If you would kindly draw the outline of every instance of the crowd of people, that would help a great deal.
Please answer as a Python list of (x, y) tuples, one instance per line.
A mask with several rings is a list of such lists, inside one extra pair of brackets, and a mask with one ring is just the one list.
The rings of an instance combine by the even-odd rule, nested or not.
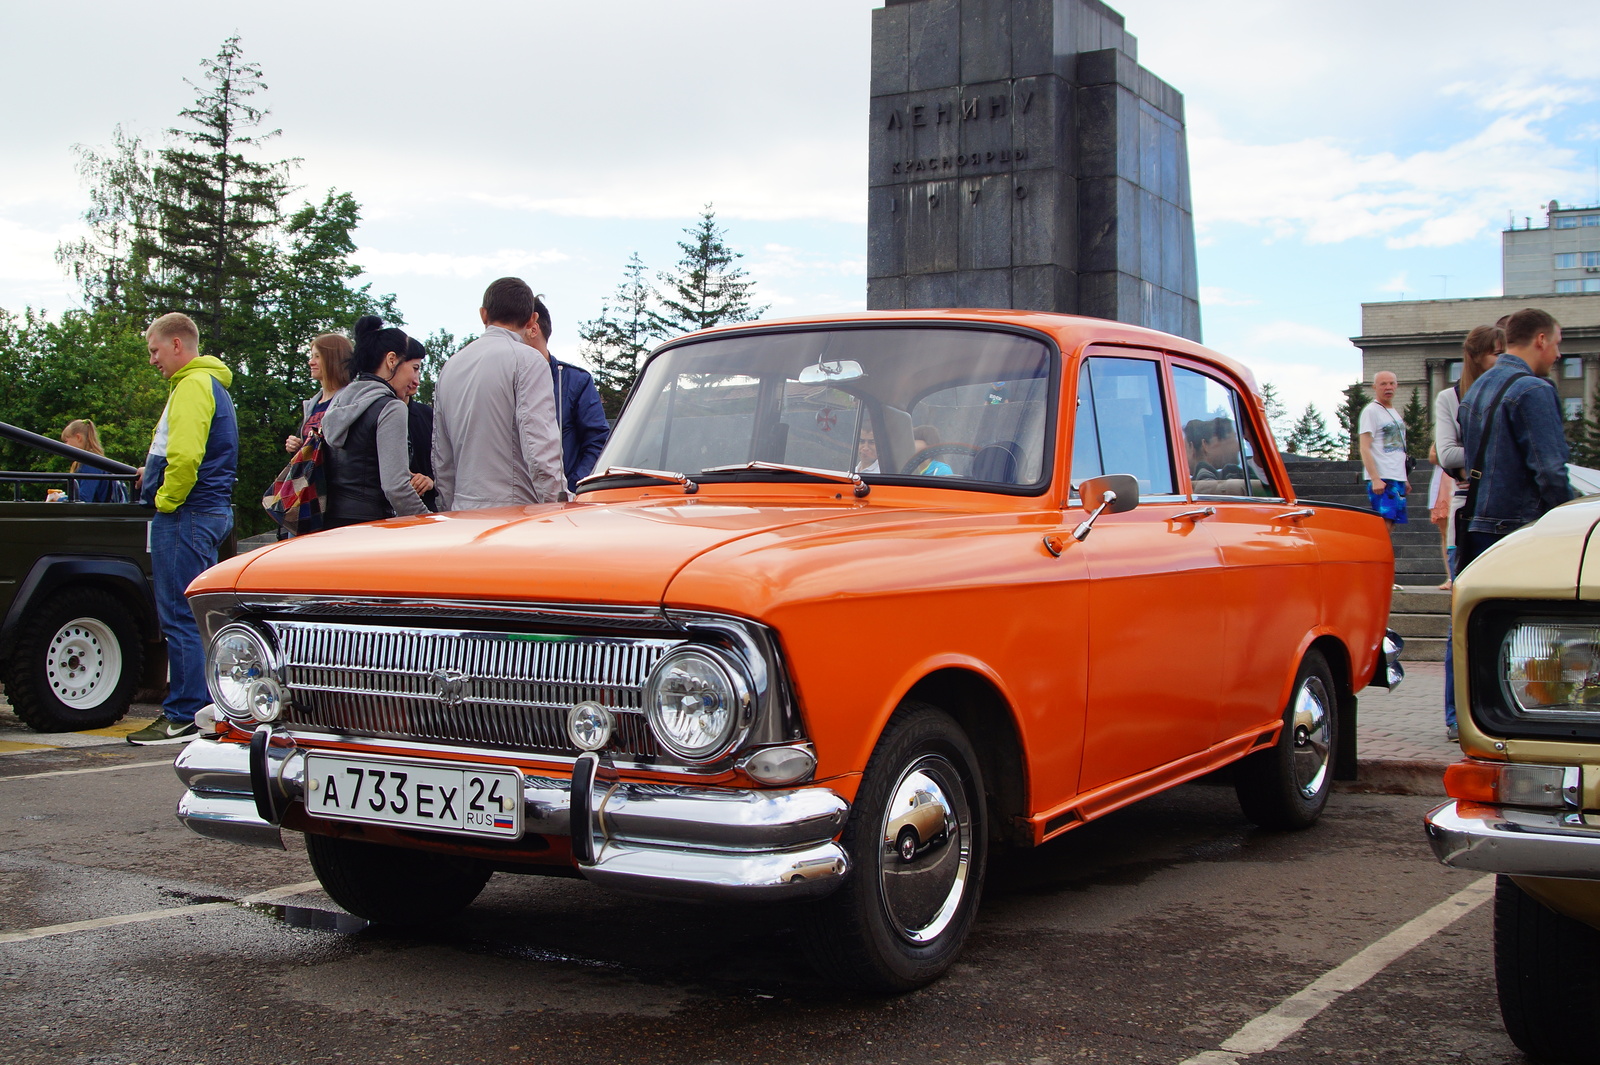
[[(319, 439), (323, 475), (319, 530), (433, 511), (524, 505), (565, 500), (593, 467), (611, 431), (590, 373), (550, 354), (552, 319), (546, 303), (520, 278), (501, 278), (488, 286), (479, 311), (485, 332), (448, 358), (435, 381), (432, 408), (417, 401), (426, 351), (419, 340), (371, 315), (356, 321), (350, 335), (326, 333), (311, 341), (306, 364), (318, 391), (303, 402), (298, 430), (283, 441), (288, 456), (302, 455), (308, 442)], [(160, 718), (127, 738), (135, 745), (177, 742), (196, 734), (195, 715), (207, 702), (204, 650), (183, 590), (205, 569), (217, 563), (218, 548), (232, 531), (239, 444), (236, 414), (228, 390), (233, 375), (217, 357), (199, 355), (199, 330), (187, 315), (172, 312), (153, 321), (146, 336), (151, 362), (170, 383), (169, 395), (136, 483), (140, 501), (154, 508), (150, 537), (154, 591), (169, 658), (169, 688)], [(75, 420), (62, 435), (66, 443), (103, 455), (93, 423)], [(114, 481), (80, 478), (69, 482), (73, 499), (120, 488)]]
[[(1440, 588), (1448, 590), (1464, 568), (1493, 544), (1571, 498), (1565, 422), (1555, 384), (1548, 376), (1560, 359), (1561, 326), (1547, 311), (1526, 307), (1493, 323), (1473, 328), (1464, 340), (1461, 379), (1434, 397), (1432, 462), (1435, 466), (1429, 494), (1430, 518), (1440, 528), (1448, 576)], [(1360, 447), (1371, 506), (1391, 525), (1405, 523), (1409, 471), (1405, 423), (1392, 404), (1398, 381), (1393, 373), (1381, 371), (1373, 379), (1375, 398), (1362, 412), (1359, 423)], [(1453, 642), (1446, 639), (1445, 714), (1447, 734), (1453, 741), (1458, 735), (1454, 689)]]

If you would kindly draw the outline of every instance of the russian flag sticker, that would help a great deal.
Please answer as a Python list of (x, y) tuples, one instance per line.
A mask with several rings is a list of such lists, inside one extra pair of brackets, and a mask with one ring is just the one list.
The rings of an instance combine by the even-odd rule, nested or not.
[(496, 815), (493, 818), (493, 827), (501, 829), (510, 829), (514, 828), (514, 823), (513, 818)]

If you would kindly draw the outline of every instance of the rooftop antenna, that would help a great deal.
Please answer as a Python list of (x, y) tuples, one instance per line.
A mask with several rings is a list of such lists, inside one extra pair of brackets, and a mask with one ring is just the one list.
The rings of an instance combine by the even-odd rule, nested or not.
[(1444, 274), (1435, 274), (1434, 277), (1442, 279), (1442, 287), (1441, 298), (1448, 298), (1448, 280), (1454, 275)]

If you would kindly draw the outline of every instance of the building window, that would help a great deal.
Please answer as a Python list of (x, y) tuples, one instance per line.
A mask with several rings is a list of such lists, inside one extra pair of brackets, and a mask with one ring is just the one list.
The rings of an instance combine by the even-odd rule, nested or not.
[(1563, 409), (1564, 417), (1569, 421), (1581, 418), (1584, 413), (1582, 397), (1568, 397), (1563, 400)]
[(1582, 285), (1582, 291), (1591, 293), (1594, 292), (1600, 292), (1600, 279), (1592, 278), (1583, 280)]
[(1557, 280), (1555, 283), (1555, 289), (1556, 293), (1576, 293), (1582, 291), (1581, 282), (1575, 278), (1571, 280)]
[(1567, 357), (1562, 359), (1562, 376), (1566, 379), (1581, 379), (1583, 375), (1583, 361), (1581, 357)]
[(1448, 363), (1447, 370), (1447, 382), (1452, 384), (1460, 381), (1463, 370), (1463, 362), (1460, 360), (1453, 360)]
[(1558, 217), (1555, 221), (1555, 228), (1560, 229), (1565, 229), (1578, 228), (1580, 224), (1579, 218), (1575, 216)]
[(1600, 226), (1600, 215), (1586, 215), (1582, 217), (1582, 226), (1589, 227)]
[(1580, 265), (1580, 258), (1579, 253), (1560, 253), (1555, 256), (1555, 268), (1560, 270), (1571, 269), (1577, 269)]

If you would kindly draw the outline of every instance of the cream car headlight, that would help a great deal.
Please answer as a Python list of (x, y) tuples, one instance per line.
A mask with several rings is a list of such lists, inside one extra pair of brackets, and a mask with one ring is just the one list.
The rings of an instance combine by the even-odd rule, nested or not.
[(1600, 716), (1600, 625), (1560, 619), (1529, 619), (1512, 624), (1501, 642), (1500, 669), (1512, 707), (1526, 714), (1587, 712)]
[(276, 661), (270, 646), (258, 631), (247, 625), (235, 623), (222, 627), (213, 639), (207, 653), (206, 670), (207, 685), (216, 706), (228, 717), (243, 721), (269, 722), (277, 719), (282, 710), (283, 692), (276, 678)]
[(716, 647), (699, 646), (679, 648), (665, 656), (657, 665), (646, 683), (645, 708), (647, 719), (658, 741), (674, 754), (689, 762), (711, 762), (727, 753), (750, 718), (752, 701), (751, 688), (738, 661)]

